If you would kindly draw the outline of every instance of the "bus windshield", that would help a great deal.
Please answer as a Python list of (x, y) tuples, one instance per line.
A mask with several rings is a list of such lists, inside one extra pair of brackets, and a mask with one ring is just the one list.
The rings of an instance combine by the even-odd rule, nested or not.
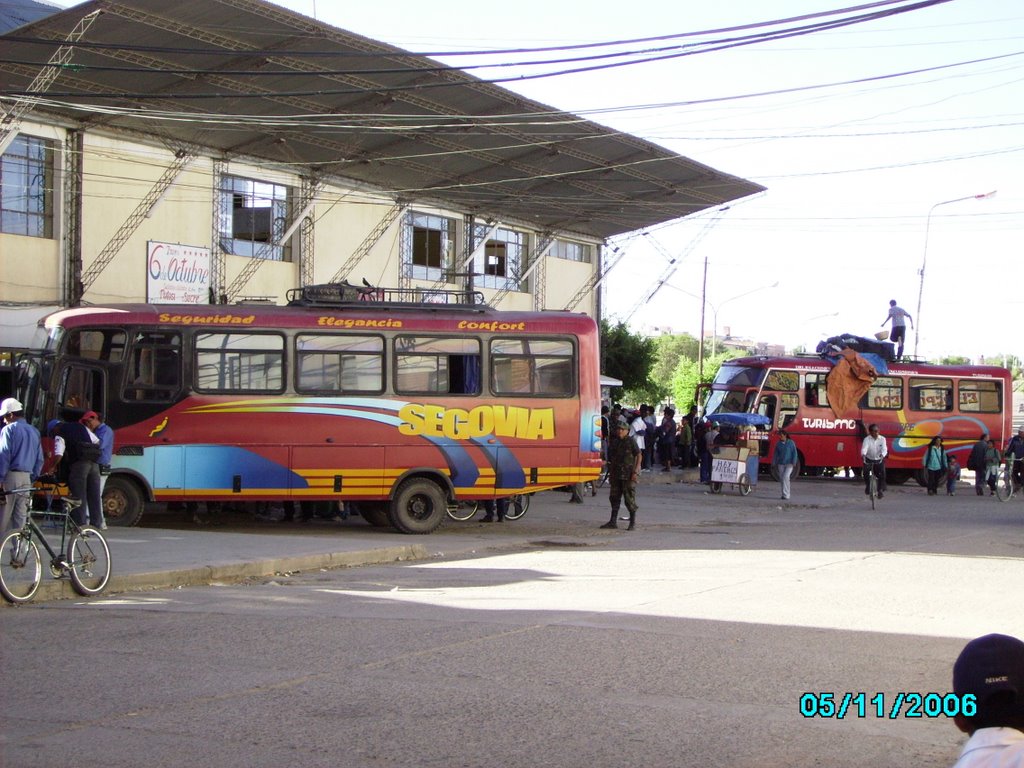
[(717, 413), (741, 413), (749, 410), (749, 403), (752, 399), (753, 391), (748, 398), (746, 390), (715, 390), (711, 392), (705, 407), (705, 414), (709, 417)]
[(737, 387), (760, 387), (768, 369), (723, 364), (716, 375), (713, 383), (714, 387), (722, 386)]

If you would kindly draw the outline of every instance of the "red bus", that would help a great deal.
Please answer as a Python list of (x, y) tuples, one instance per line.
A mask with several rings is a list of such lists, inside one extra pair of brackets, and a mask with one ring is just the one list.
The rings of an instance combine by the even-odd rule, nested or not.
[(861, 466), (860, 446), (869, 424), (876, 423), (888, 443), (887, 480), (898, 484), (914, 476), (924, 485), (922, 461), (927, 444), (934, 436), (943, 436), (944, 448), (966, 466), (967, 455), (982, 433), (988, 433), (1001, 448), (1011, 433), (1012, 383), (1008, 369), (991, 366), (947, 366), (913, 362), (888, 363), (888, 372), (878, 377), (857, 405), (856, 411), (839, 418), (829, 407), (825, 381), (833, 366), (816, 356), (760, 357), (729, 359), (722, 366), (710, 387), (705, 404), (705, 417), (712, 419), (717, 412), (755, 412), (771, 418), (771, 439), (760, 441), (761, 465), (769, 465), (779, 428), (785, 428), (797, 444), (800, 464), (805, 474), (818, 474), (829, 468)]
[(586, 315), (564, 312), (499, 312), (486, 306), (477, 292), (378, 289), (351, 295), (335, 284), (293, 291), (288, 306), (246, 304), (226, 306), (141, 305), (91, 306), (58, 311), (41, 320), (37, 348), (20, 360), (19, 393), (30, 418), (41, 429), (49, 420), (90, 409), (100, 412), (115, 431), (115, 454), (103, 501), (110, 523), (135, 525), (146, 501), (357, 501), (366, 520), (407, 533), (430, 533), (444, 520), (448, 504), (542, 490), (597, 478), (600, 468), (599, 338), (595, 322)]

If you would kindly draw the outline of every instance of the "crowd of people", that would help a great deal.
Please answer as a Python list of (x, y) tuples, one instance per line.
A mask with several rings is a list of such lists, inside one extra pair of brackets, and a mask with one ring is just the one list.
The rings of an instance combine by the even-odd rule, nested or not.
[(64, 419), (55, 419), (48, 424), (46, 437), (24, 419), (24, 406), (12, 396), (0, 402), (0, 417), (5, 422), (0, 435), (0, 491), (14, 492), (12, 502), (4, 505), (2, 530), (19, 529), (25, 525), (30, 503), (30, 493), (23, 492), (43, 477), (67, 484), (69, 495), (83, 502), (71, 512), (73, 519), (80, 526), (90, 525), (100, 529), (106, 529), (102, 498), (102, 492), (112, 459), (114, 444), (114, 433), (97, 412), (89, 409), (76, 418), (69, 411)]

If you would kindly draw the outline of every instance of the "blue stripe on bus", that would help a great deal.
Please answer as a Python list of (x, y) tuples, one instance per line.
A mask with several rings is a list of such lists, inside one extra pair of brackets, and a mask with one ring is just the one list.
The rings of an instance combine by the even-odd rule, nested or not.
[(522, 489), (526, 484), (525, 472), (512, 451), (500, 443), (485, 442), (475, 438), (471, 440), (484, 453), (495, 472), (495, 489), (502, 489), (508, 488), (515, 489)]

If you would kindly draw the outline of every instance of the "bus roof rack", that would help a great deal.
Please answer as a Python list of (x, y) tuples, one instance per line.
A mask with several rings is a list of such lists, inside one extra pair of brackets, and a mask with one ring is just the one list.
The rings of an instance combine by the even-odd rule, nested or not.
[(413, 308), (436, 305), (451, 309), (481, 310), (485, 305), (483, 294), (479, 291), (451, 290), (428, 288), (388, 288), (369, 285), (358, 286), (343, 281), (338, 283), (317, 284), (289, 290), (287, 294), (288, 306), (369, 308), (367, 305)]

